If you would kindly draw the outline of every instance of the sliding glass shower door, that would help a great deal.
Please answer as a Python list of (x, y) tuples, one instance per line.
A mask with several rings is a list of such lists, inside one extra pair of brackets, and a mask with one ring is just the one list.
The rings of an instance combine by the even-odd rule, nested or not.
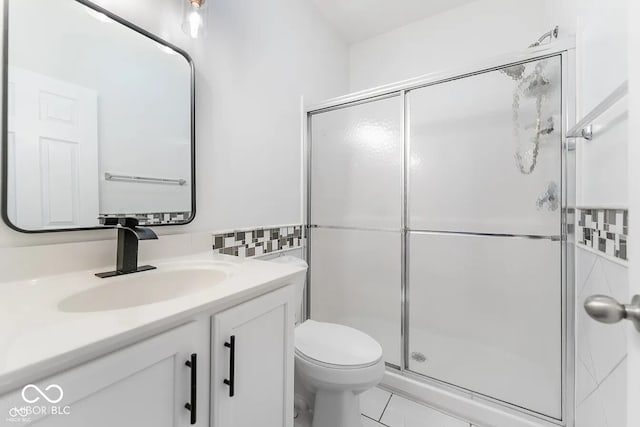
[(311, 180), (310, 223), (311, 265), (310, 310), (312, 319), (343, 324), (364, 331), (382, 344), (386, 362), (401, 367), (401, 303), (401, 253), (402, 163), (403, 148), (402, 131), (402, 97), (396, 96), (316, 114), (312, 117), (311, 128), (312, 145), (310, 155), (312, 160), (310, 170)]
[(407, 292), (409, 304), (409, 342), (408, 367), (411, 371), (555, 418), (561, 418), (562, 386), (562, 321), (561, 184), (562, 160), (560, 58), (555, 57), (470, 76), (408, 92), (410, 141), (409, 195), (409, 268)]
[(563, 148), (562, 56), (558, 55), (483, 71), (422, 86), (405, 87), (377, 98), (359, 100), (310, 113), (309, 188), (310, 318), (345, 324), (362, 330), (381, 342), (387, 363), (432, 383), (447, 386), (552, 419), (563, 419), (565, 341), (565, 287), (566, 254), (564, 249)]

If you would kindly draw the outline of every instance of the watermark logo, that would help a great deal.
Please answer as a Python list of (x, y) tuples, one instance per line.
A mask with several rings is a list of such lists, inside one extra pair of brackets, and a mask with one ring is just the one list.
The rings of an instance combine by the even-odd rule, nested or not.
[[(63, 398), (64, 394), (63, 390), (60, 386), (56, 384), (52, 384), (46, 387), (43, 392), (38, 386), (31, 384), (27, 384), (22, 390), (22, 396), (23, 400), (27, 403), (35, 403), (39, 401), (41, 397), (48, 401), (49, 403), (54, 404), (61, 402)], [(31, 389), (40, 395), (32, 399), (27, 398), (27, 391)], [(57, 392), (57, 397), (52, 398), (44, 392), (49, 392), (50, 390), (54, 390), (52, 394), (54, 396), (56, 396), (56, 390)]]
[(56, 384), (50, 384), (43, 389), (33, 384), (29, 384), (23, 387), (21, 394), (22, 400), (28, 404), (34, 404), (43, 401), (47, 402), (51, 405), (31, 405), (15, 406), (9, 409), (8, 414), (7, 422), (31, 422), (33, 417), (70, 415), (71, 411), (70, 406), (55, 406), (63, 400), (64, 394), (62, 387)]

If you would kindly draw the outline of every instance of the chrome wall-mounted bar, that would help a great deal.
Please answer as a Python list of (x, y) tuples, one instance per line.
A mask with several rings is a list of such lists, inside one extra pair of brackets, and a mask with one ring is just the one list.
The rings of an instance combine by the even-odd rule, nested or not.
[(163, 178), (147, 177), (124, 175), (113, 174), (108, 172), (104, 174), (105, 180), (110, 181), (118, 181), (135, 182), (156, 184), (177, 185), (183, 186), (187, 184), (187, 181), (184, 179), (171, 179)]
[(627, 95), (628, 91), (628, 81), (624, 81), (621, 85), (616, 88), (613, 92), (597, 105), (588, 113), (572, 128), (567, 133), (566, 138), (582, 138), (586, 140), (592, 140), (594, 135), (594, 122), (606, 113)]

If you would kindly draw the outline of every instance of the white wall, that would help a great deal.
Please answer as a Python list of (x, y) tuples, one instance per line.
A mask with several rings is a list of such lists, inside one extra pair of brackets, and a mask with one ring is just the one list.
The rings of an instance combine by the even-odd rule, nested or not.
[[(300, 223), (301, 96), (315, 101), (345, 93), (348, 88), (348, 49), (310, 3), (296, 0), (247, 1), (210, 0), (209, 33), (205, 39), (192, 42), (180, 31), (182, 6), (179, 0), (101, 0), (96, 3), (186, 49), (194, 58), (197, 75), (197, 219), (190, 225), (157, 229), (163, 234), (207, 233), (214, 230), (265, 224)], [(0, 228), (0, 249), (0, 267), (0, 272), (25, 261), (24, 267), (33, 272), (45, 261), (16, 259), (19, 253), (29, 255), (29, 250), (16, 251), (9, 248), (79, 241), (113, 239), (113, 231), (78, 232), (37, 235), (18, 234), (2, 224)], [(86, 245), (87, 253), (64, 265), (67, 269), (109, 264), (103, 255), (116, 251), (111, 241), (103, 244)], [(162, 238), (153, 247), (171, 246), (170, 238)], [(197, 248), (204, 250), (212, 242), (198, 238)], [(65, 251), (83, 253), (81, 244)], [(39, 248), (40, 260), (49, 253)], [(149, 244), (142, 247), (144, 258)]]
[[(585, 297), (596, 294), (610, 295), (626, 304), (629, 300), (629, 280), (627, 267), (588, 251), (579, 246), (576, 251), (576, 310), (577, 318), (576, 357), (576, 427), (603, 426), (626, 426), (626, 394), (628, 373), (626, 360), (627, 348), (625, 329), (631, 329), (630, 325), (621, 324), (613, 325), (599, 324), (587, 316), (583, 308)], [(577, 35), (577, 106), (578, 118), (583, 116), (628, 78), (628, 0), (612, 0), (605, 3), (598, 0), (580, 1)], [(609, 207), (628, 208), (628, 127), (627, 112), (623, 105), (597, 132), (592, 141), (576, 140), (577, 176), (576, 201), (578, 207)]]
[[(627, 49), (627, 0), (616, 0), (603, 3), (597, 0), (588, 0), (581, 3), (577, 47), (578, 60), (577, 75), (577, 106), (579, 118), (587, 113), (624, 81), (628, 78)], [(626, 208), (628, 204), (627, 123), (627, 110), (623, 108), (604, 122), (599, 122), (602, 126), (596, 133), (593, 141), (580, 143), (577, 152), (577, 171), (578, 175), (577, 204), (584, 207), (617, 207)]]
[(556, 25), (560, 25), (561, 37), (575, 33), (574, 0), (544, 0), (536, 1), (514, 0), (478, 0), (352, 45), (350, 50), (350, 91), (357, 91), (414, 77), (482, 59), (522, 50)]
[(200, 155), (207, 159), (199, 169), (199, 185), (211, 185), (209, 195), (200, 197), (198, 227), (208, 222), (220, 228), (266, 224), (288, 224), (301, 222), (301, 208), (300, 184), (302, 117), (301, 94), (309, 103), (345, 93), (348, 89), (348, 47), (330, 31), (318, 12), (307, 1), (293, 0), (264, 1), (260, 0), (241, 1), (217, 0), (211, 4), (211, 30), (205, 44), (199, 46), (198, 53), (206, 57), (212, 71), (198, 83), (212, 94), (201, 106), (205, 111), (199, 120), (210, 126), (211, 135), (201, 134)]

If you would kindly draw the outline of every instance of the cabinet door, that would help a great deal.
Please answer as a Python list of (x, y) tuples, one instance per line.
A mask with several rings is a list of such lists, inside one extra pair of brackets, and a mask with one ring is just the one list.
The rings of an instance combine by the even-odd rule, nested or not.
[[(293, 427), (294, 317), (293, 290), (290, 286), (237, 306), (213, 317), (212, 362), (212, 427)], [(232, 338), (235, 346), (233, 350), (224, 344), (231, 344)], [(233, 396), (231, 396), (231, 384), (225, 384), (233, 380)]]
[(184, 406), (191, 401), (191, 368), (184, 363), (197, 353), (197, 374), (196, 426), (208, 426), (208, 384), (209, 368), (208, 323), (204, 321), (190, 323), (80, 366), (24, 387), (0, 398), (0, 416), (21, 425), (29, 424), (46, 427), (111, 427), (115, 426), (148, 427), (190, 426), (190, 413)]

